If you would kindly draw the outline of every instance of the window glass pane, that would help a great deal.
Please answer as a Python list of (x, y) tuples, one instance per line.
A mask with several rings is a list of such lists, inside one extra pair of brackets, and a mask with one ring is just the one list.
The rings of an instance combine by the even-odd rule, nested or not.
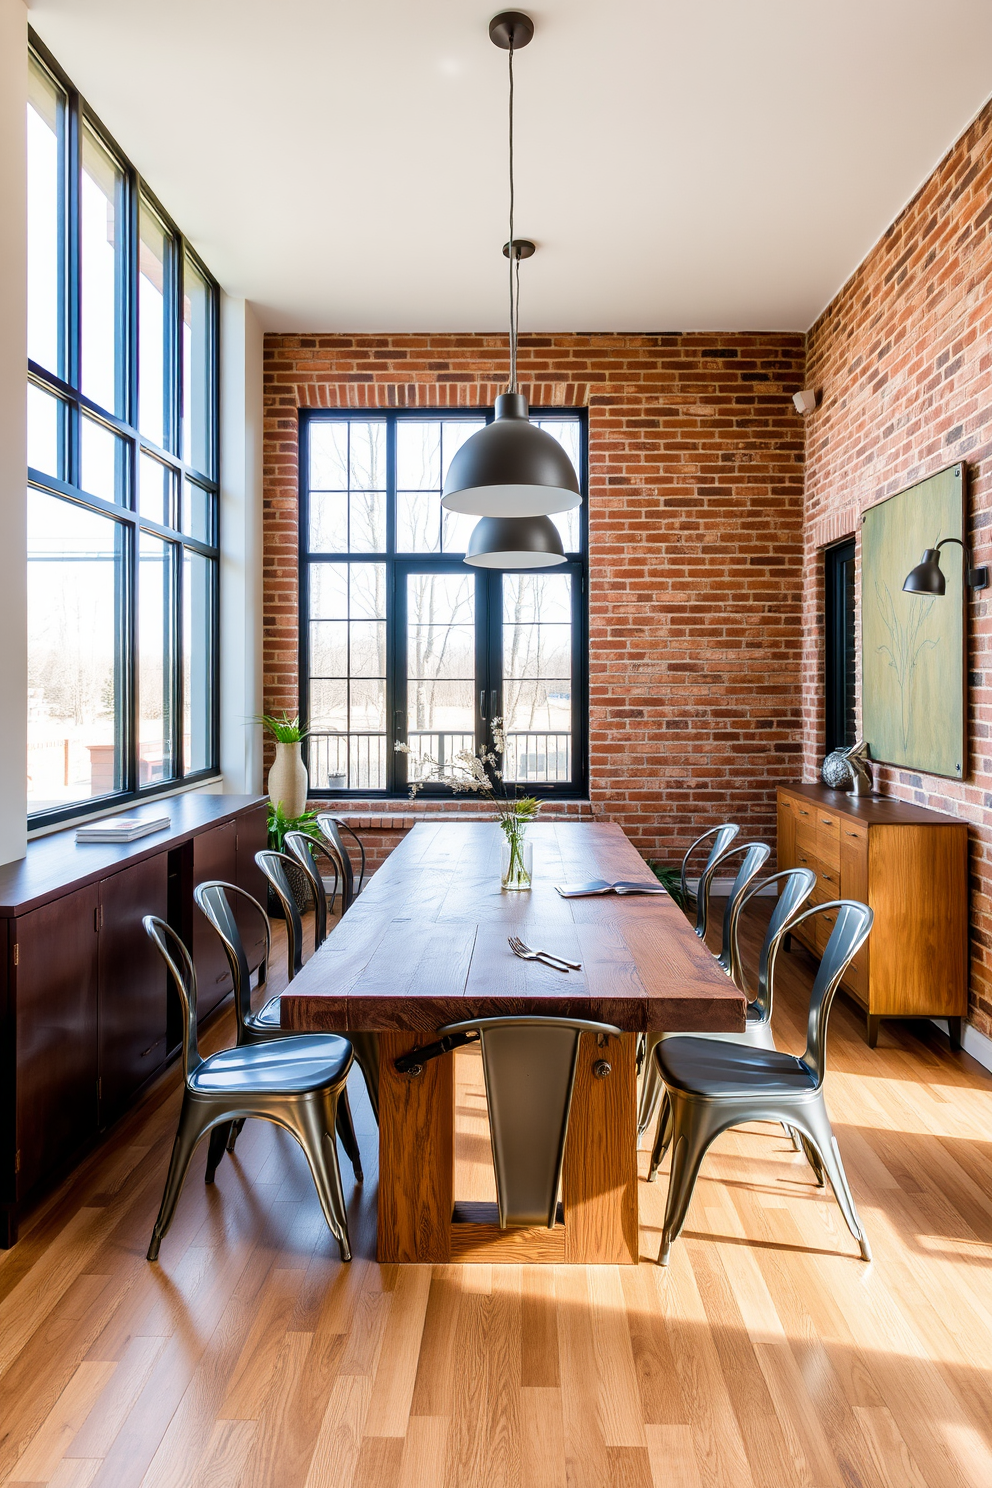
[(139, 493), (138, 508), (140, 515), (162, 525), (173, 525), (172, 512), (172, 495), (173, 473), (163, 462), (142, 451), (139, 457)]
[(510, 781), (547, 783), (571, 778), (571, 576), (566, 574), (508, 574), (503, 577), (503, 709), (507, 748), (504, 763), (505, 778)]
[(28, 491), (28, 776), (29, 808), (36, 811), (104, 795), (122, 787), (120, 622), (123, 581), (123, 545), (121, 524), (39, 491)]
[(183, 457), (186, 463), (204, 474), (213, 475), (212, 444), (212, 295), (206, 280), (190, 258), (186, 257), (184, 263), (183, 301)]
[(183, 484), (183, 498), (182, 531), (187, 535), (206, 543), (212, 542), (213, 523), (212, 519), (214, 500), (213, 495), (195, 482), (186, 479)]
[(165, 447), (171, 399), (169, 370), (170, 350), (169, 324), (172, 308), (172, 240), (158, 217), (143, 199), (139, 204), (138, 366), (139, 429), (144, 436), (161, 447)]
[[(578, 475), (580, 469), (581, 443), (581, 427), (578, 419), (533, 419), (536, 425), (556, 439), (566, 451)], [(553, 514), (552, 519), (561, 534), (564, 549), (567, 553), (580, 551), (580, 508), (574, 508), (568, 511)]]
[(397, 423), (396, 438), (397, 490), (439, 492), (441, 481), (441, 423), (433, 420), (413, 419)]
[(27, 392), (27, 466), (62, 479), (65, 479), (64, 458), (64, 441), (65, 409), (60, 400), (29, 381)]
[(476, 576), (467, 572), (450, 574), (412, 574), (407, 579), (407, 740), (414, 754), (407, 760), (410, 780), (419, 777), (417, 758), (428, 754), (445, 766), (462, 750), (474, 748), (475, 707), (476, 693), (475, 616)]
[(398, 552), (434, 552), (463, 553), (477, 518), (444, 511), (440, 503), (443, 482), (452, 458), (460, 446), (486, 423), (483, 419), (435, 420), (412, 419), (399, 421), (396, 428), (397, 478), (396, 519), (397, 523), (396, 546)]
[(83, 414), (80, 421), (81, 434), (80, 451), (80, 483), (83, 490), (111, 502), (123, 503), (125, 499), (128, 446), (126, 441), (105, 425)]
[(173, 567), (176, 549), (175, 545), (141, 531), (139, 541), (138, 592), (138, 787), (173, 778), (175, 773), (172, 743), (172, 707), (174, 674)]
[(344, 553), (348, 551), (348, 514), (349, 498), (347, 492), (312, 492), (309, 499), (310, 523), (310, 550), (316, 552), (335, 552)]
[(187, 549), (184, 556), (183, 621), (184, 748), (185, 774), (209, 768), (213, 762), (212, 687), (213, 665), (213, 596), (216, 562)]
[(348, 422), (344, 420), (313, 420), (309, 427), (310, 465), (310, 490), (348, 491)]
[(353, 491), (386, 491), (386, 427), (384, 422), (361, 422), (349, 420), (349, 489)]
[(64, 269), (65, 95), (33, 57), (29, 67), (27, 132), (28, 356), (57, 375), (64, 375), (63, 355), (64, 321)]
[(442, 512), (438, 492), (404, 491), (398, 490), (396, 500), (396, 551), (402, 553), (436, 552), (440, 550), (440, 535)]
[(82, 140), (80, 272), (81, 358), (81, 390), (96, 403), (118, 415), (123, 415), (124, 377), (122, 354), (124, 335), (124, 173), (88, 126), (84, 126)]
[(385, 789), (386, 780), (386, 567), (380, 563), (318, 563), (310, 567), (309, 675), (310, 679), (308, 764), (315, 789)]

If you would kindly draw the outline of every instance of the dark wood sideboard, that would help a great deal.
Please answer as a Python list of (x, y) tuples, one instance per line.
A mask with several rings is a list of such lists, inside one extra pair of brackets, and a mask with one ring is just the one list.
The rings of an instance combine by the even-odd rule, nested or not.
[[(874, 1047), (881, 1018), (930, 1017), (947, 1018), (952, 1044), (959, 1046), (961, 1020), (968, 1012), (968, 825), (959, 819), (891, 799), (855, 796), (819, 785), (803, 784), (778, 789), (778, 867), (808, 866), (818, 875), (810, 904), (851, 897), (870, 905), (875, 917), (869, 941), (853, 962), (841, 985), (866, 1011), (869, 1046)], [(823, 915), (795, 935), (815, 956), (822, 954), (835, 916)]]
[[(143, 804), (127, 815), (170, 815), (170, 827), (129, 844), (75, 844), (75, 827), (30, 842), (25, 857), (0, 869), (0, 1248), (16, 1241), (19, 1216), (67, 1173), (106, 1128), (118, 1118), (176, 1054), (182, 1042), (179, 1006), (161, 960), (142, 930), (142, 916), (153, 913), (169, 921), (192, 951), (197, 971), (199, 1016), (205, 1019), (231, 991), (231, 979), (219, 941), (193, 903), (193, 887), (209, 877), (236, 882), (264, 903), (263, 882), (253, 857), (266, 843), (266, 797), (188, 793)], [(257, 965), (265, 951), (259, 926), (245, 920), (251, 963)]]

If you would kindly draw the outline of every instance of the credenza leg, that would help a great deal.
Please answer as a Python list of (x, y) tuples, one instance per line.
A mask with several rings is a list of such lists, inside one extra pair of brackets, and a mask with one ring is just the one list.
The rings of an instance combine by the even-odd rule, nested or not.
[(962, 1017), (948, 1017), (947, 1021), (950, 1046), (953, 1051), (960, 1051), (961, 1047), (962, 1027)]
[(878, 1036), (881, 1019), (880, 1015), (875, 1015), (867, 1014), (867, 1041), (868, 1047), (874, 1049), (877, 1045)]
[(9, 1249), (18, 1241), (18, 1216), (16, 1206), (2, 1206), (0, 1210), (0, 1249)]

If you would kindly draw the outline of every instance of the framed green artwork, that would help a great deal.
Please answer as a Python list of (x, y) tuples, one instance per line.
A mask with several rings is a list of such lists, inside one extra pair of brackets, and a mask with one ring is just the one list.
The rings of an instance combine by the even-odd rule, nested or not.
[(966, 618), (963, 550), (953, 545), (941, 551), (941, 562), (946, 578), (946, 594), (941, 597), (904, 593), (902, 584), (925, 550), (945, 538), (965, 539), (965, 466), (960, 462), (875, 505), (863, 514), (861, 557), (862, 685), (862, 730), (874, 760), (956, 779), (966, 776)]

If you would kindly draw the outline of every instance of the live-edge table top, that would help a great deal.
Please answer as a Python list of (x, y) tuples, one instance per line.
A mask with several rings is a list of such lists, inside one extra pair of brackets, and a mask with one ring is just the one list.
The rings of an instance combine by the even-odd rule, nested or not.
[[(432, 1032), (441, 1024), (469, 1017), (539, 1014), (586, 1017), (612, 1023), (626, 1031), (742, 1032), (745, 1025), (745, 1000), (668, 896), (601, 896), (567, 900), (558, 895), (554, 885), (599, 879), (657, 881), (616, 824), (580, 822), (538, 823), (527, 830), (534, 849), (534, 881), (532, 891), (501, 892), (499, 878), (500, 828), (493, 822), (445, 822), (416, 825), (381, 867), (324, 944), (282, 994), (282, 1025), (301, 1031), (346, 1030)], [(565, 973), (514, 956), (506, 941), (514, 933), (527, 943), (583, 963), (582, 971)]]

